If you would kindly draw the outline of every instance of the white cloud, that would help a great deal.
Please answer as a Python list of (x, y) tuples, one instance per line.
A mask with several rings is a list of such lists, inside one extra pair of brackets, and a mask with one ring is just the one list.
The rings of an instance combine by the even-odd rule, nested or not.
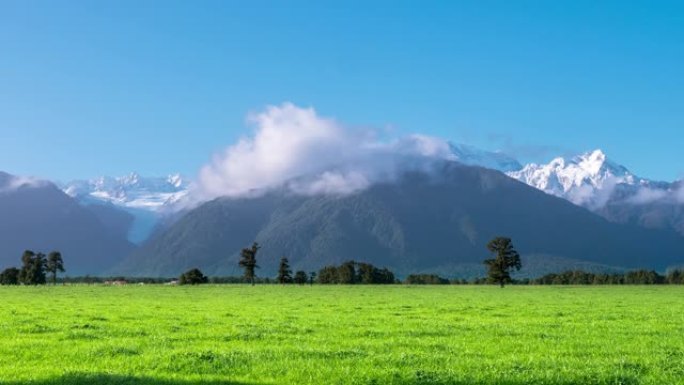
[(662, 190), (654, 189), (646, 187), (640, 187), (636, 194), (628, 198), (626, 202), (633, 204), (638, 205), (651, 203), (656, 201), (660, 201), (667, 200), (672, 193), (672, 192), (666, 190)]
[(613, 176), (611, 177), (606, 177), (600, 186), (595, 186), (587, 184), (582, 184), (575, 187), (568, 191), (568, 200), (575, 204), (587, 207), (594, 210), (604, 207), (611, 198), (616, 187), (620, 182), (619, 178)]
[(319, 176), (309, 181), (301, 182), (293, 182), (288, 185), (293, 192), (305, 195), (330, 194), (349, 194), (367, 188), (371, 183), (366, 176), (359, 172), (352, 171), (347, 173), (333, 172), (326, 171)]
[(675, 197), (678, 203), (684, 203), (684, 183), (681, 183), (681, 186), (677, 189), (675, 193)]
[(390, 180), (396, 176), (400, 168), (423, 166), (426, 160), (453, 158), (447, 141), (423, 135), (413, 135), (389, 141), (378, 140), (374, 132), (355, 130), (344, 126), (335, 120), (319, 116), (313, 108), (301, 108), (290, 103), (286, 103), (279, 106), (269, 106), (263, 112), (251, 115), (248, 120), (255, 126), (253, 135), (245, 137), (213, 157), (212, 161), (201, 169), (194, 192), (203, 200), (221, 196), (235, 197), (259, 194), (272, 188), (285, 187), (298, 194), (346, 194), (361, 190), (376, 182)]
[(50, 182), (33, 177), (17, 176), (10, 175), (7, 179), (5, 185), (0, 185), (0, 192), (11, 192), (23, 187), (27, 187), (34, 188), (47, 186)]

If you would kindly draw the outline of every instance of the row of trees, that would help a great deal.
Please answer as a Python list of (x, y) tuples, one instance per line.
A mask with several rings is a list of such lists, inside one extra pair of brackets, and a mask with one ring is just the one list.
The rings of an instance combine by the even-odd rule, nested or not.
[(65, 271), (62, 255), (59, 251), (53, 251), (46, 255), (40, 252), (36, 253), (30, 250), (26, 250), (23, 254), (21, 260), (22, 264), (21, 268), (11, 267), (4, 270), (0, 273), (0, 285), (16, 285), (20, 284), (27, 285), (41, 285), (46, 284), (48, 273), (53, 286), (57, 281), (57, 273)]
[[(282, 284), (312, 284), (316, 282), (323, 284), (389, 284), (397, 282), (393, 273), (386, 268), (380, 269), (368, 263), (349, 261), (337, 266), (327, 266), (316, 272), (308, 272), (300, 270), (293, 273), (287, 257), (281, 257), (278, 272), (275, 282)], [(256, 271), (259, 267), (256, 257), (260, 246), (255, 242), (251, 247), (242, 249), (239, 265), (243, 270), (243, 281), (255, 285), (257, 281)], [(208, 283), (209, 279), (196, 267), (179, 276), (178, 283), (184, 285), (194, 285)], [(220, 280), (226, 283), (233, 283), (234, 279), (227, 277)]]
[[(349, 261), (345, 262), (338, 266), (332, 265), (323, 267), (318, 273), (312, 272), (308, 274), (304, 271), (297, 271), (293, 277), (288, 258), (282, 257), (280, 262), (276, 281), (281, 284), (297, 283), (304, 284), (308, 281), (311, 285), (316, 279), (319, 284), (387, 284), (400, 283), (391, 271), (386, 268), (380, 269), (368, 263)], [(483, 261), (488, 269), (488, 282), (499, 284), (503, 288), (505, 284), (512, 281), (510, 273), (513, 269), (520, 270), (522, 266), (520, 256), (514, 248), (510, 238), (498, 237), (488, 243), (487, 247), (489, 251), (495, 254), (493, 258)], [(256, 257), (260, 246), (255, 241), (251, 247), (242, 249), (239, 265), (243, 270), (243, 279), (252, 285), (256, 284), (256, 271), (259, 267)], [(199, 270), (195, 268), (181, 275), (179, 279), (179, 284), (199, 284), (206, 283), (210, 280)], [(424, 284), (440, 284), (449, 283), (449, 281), (434, 275), (412, 275), (407, 278), (407, 283)]]
[[(352, 284), (356, 283), (369, 284), (386, 284), (395, 282), (394, 274), (386, 268), (379, 269), (370, 264), (352, 261), (346, 262), (339, 266), (327, 266), (319, 270), (319, 273), (313, 272), (307, 273), (301, 270), (294, 273), (294, 276), (289, 264), (289, 260), (284, 256), (280, 261), (276, 282), (283, 284), (287, 284), (291, 283), (304, 284), (308, 282), (312, 285), (318, 276), (317, 282), (324, 284), (330, 284), (334, 283), (343, 284)], [(256, 256), (260, 246), (255, 242), (251, 247), (242, 249), (239, 264), (243, 269), (243, 278), (254, 286), (256, 277), (256, 271), (259, 267), (257, 263)]]
[(556, 274), (548, 274), (532, 280), (528, 280), (530, 284), (545, 285), (616, 285), (625, 284), (629, 285), (676, 284), (684, 284), (684, 270), (674, 269), (667, 272), (666, 275), (661, 275), (654, 271), (650, 270), (639, 270), (627, 272), (623, 274), (615, 274), (595, 273), (580, 271), (568, 271)]
[[(521, 259), (510, 238), (498, 237), (490, 241), (486, 248), (494, 255), (483, 263), (487, 268), (487, 278), (481, 278), (468, 282), (464, 280), (450, 280), (431, 274), (411, 274), (403, 282), (409, 284), (477, 284), (494, 283), (503, 287), (507, 283), (544, 285), (555, 284), (571, 284), (575, 285), (598, 284), (684, 284), (684, 269), (673, 269), (664, 276), (650, 270), (638, 270), (620, 274), (591, 273), (582, 271), (571, 271), (555, 274), (550, 274), (534, 279), (513, 280), (511, 276), (512, 271), (522, 269)], [(280, 261), (278, 272), (275, 282), (282, 284), (312, 284), (316, 282), (323, 284), (384, 284), (401, 283), (390, 270), (384, 268), (380, 269), (368, 263), (349, 261), (337, 266), (333, 265), (324, 267), (317, 272), (307, 273), (301, 270), (293, 273), (287, 258), (283, 257)], [(22, 264), (21, 268), (11, 267), (0, 272), (0, 285), (40, 285), (46, 283), (48, 273), (54, 285), (57, 281), (57, 273), (65, 271), (61, 253), (55, 250), (47, 255), (26, 250), (21, 258)], [(243, 269), (242, 281), (254, 285), (258, 281), (265, 283), (272, 283), (268, 278), (257, 279), (256, 271), (259, 267), (256, 259), (260, 246), (256, 242), (250, 247), (242, 249), (239, 264)], [(236, 283), (241, 279), (234, 277), (215, 277), (211, 280), (196, 268), (183, 273), (178, 280), (178, 284), (229, 283)], [(93, 277), (82, 277), (69, 280), (72, 282), (96, 283), (104, 280)], [(143, 279), (139, 282), (159, 283), (165, 280), (158, 278)]]
[[(674, 269), (663, 275), (651, 270), (639, 270), (618, 274), (594, 273), (576, 270), (548, 274), (537, 278), (512, 279), (508, 284), (517, 285), (651, 285), (684, 284), (684, 270)], [(470, 279), (462, 279), (456, 278), (450, 279), (434, 274), (412, 274), (401, 280), (395, 279), (394, 283), (412, 285), (487, 285), (493, 283), (485, 277)], [(238, 284), (246, 282), (243, 276), (237, 276), (206, 277), (196, 280), (179, 280), (179, 283), (190, 284), (210, 283), (215, 284)], [(314, 271), (309, 277), (308, 281), (294, 279), (298, 274), (294, 274), (292, 281), (281, 282), (278, 278), (260, 277), (255, 278), (255, 282), (259, 284), (270, 284), (293, 283), (303, 284), (324, 283), (330, 284), (341, 283), (332, 281), (322, 282), (318, 279), (318, 274)], [(82, 283), (101, 283), (113, 278), (90, 278), (79, 277), (66, 279), (67, 282)], [(135, 278), (127, 281), (131, 283), (161, 283), (168, 282), (168, 279), (158, 278)]]

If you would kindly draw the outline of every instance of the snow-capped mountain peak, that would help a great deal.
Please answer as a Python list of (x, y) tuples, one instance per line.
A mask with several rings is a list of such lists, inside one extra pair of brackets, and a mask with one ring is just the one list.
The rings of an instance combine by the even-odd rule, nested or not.
[(167, 183), (177, 188), (182, 188), (187, 185), (187, 181), (179, 174), (172, 174), (167, 177)]
[(82, 204), (86, 205), (106, 203), (116, 206), (132, 215), (134, 220), (129, 231), (129, 240), (138, 243), (143, 241), (147, 238), (164, 214), (175, 211), (177, 207), (173, 204), (180, 201), (188, 194), (190, 182), (179, 174), (172, 174), (165, 177), (144, 177), (135, 172), (119, 177), (102, 176), (88, 180), (76, 180), (61, 186), (64, 192), (78, 200)]
[(63, 186), (63, 190), (69, 195), (82, 201), (87, 200), (102, 201), (129, 208), (139, 208), (154, 211), (160, 210), (169, 202), (175, 202), (187, 194), (189, 183), (179, 174), (173, 174), (166, 177), (142, 177), (135, 172), (121, 177), (102, 176), (89, 180), (79, 180), (70, 182)]
[(609, 160), (602, 150), (598, 149), (574, 157), (570, 159), (559, 157), (546, 164), (528, 164), (520, 170), (506, 173), (510, 176), (550, 194), (565, 198), (577, 204), (591, 207), (601, 205), (609, 198), (614, 186), (620, 184), (625, 185), (646, 184), (650, 182), (637, 177), (626, 168)]

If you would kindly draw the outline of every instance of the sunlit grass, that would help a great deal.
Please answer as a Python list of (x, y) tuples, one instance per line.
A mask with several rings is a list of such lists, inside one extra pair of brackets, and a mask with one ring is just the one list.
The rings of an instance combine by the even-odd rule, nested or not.
[(203, 384), (657, 384), (684, 384), (684, 287), (511, 287), (455, 286), (439, 287), (375, 286), (259, 286), (224, 285), (196, 287), (134, 286), (0, 287), (0, 382), (4, 384)]

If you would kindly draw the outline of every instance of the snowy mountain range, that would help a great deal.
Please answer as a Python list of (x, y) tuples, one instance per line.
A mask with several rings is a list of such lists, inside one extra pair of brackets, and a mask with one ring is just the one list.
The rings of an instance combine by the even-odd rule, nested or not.
[(160, 211), (183, 198), (188, 192), (189, 182), (178, 174), (173, 174), (166, 177), (142, 177), (135, 172), (122, 177), (113, 177), (103, 176), (89, 180), (78, 180), (70, 182), (62, 186), (63, 191), (69, 195), (81, 201), (87, 201), (111, 203), (118, 206), (149, 211)]
[(529, 164), (519, 170), (507, 172), (509, 176), (545, 192), (568, 200), (578, 205), (597, 210), (609, 203), (620, 202), (636, 204), (660, 200), (665, 201), (670, 200), (674, 202), (678, 200), (678, 184), (651, 180), (634, 175), (625, 167), (610, 160), (602, 150), (596, 150), (568, 159), (562, 157), (556, 158), (547, 164)]
[(568, 159), (561, 157), (556, 158), (547, 164), (529, 164), (517, 171), (509, 171), (508, 175), (525, 183), (553, 195), (564, 198), (576, 204), (591, 208), (597, 208), (605, 205), (616, 185), (641, 186), (652, 185), (651, 181), (637, 177), (626, 168), (609, 160), (603, 151), (596, 150)]
[(684, 235), (684, 181), (666, 182), (656, 181), (636, 176), (625, 167), (610, 160), (602, 150), (596, 150), (569, 159), (560, 157), (554, 159), (547, 164), (529, 164), (517, 171), (508, 171), (507, 175), (545, 192), (565, 199), (575, 204), (586, 208), (613, 222), (634, 224), (650, 228), (673, 230)]
[[(684, 234), (684, 215), (678, 214), (684, 204), (684, 182), (671, 183), (654, 181), (635, 175), (625, 167), (609, 159), (603, 151), (596, 150), (570, 158), (558, 157), (545, 164), (532, 164), (523, 165), (514, 158), (502, 152), (485, 151), (469, 145), (449, 143), (450, 159), (469, 165), (479, 166), (504, 172), (509, 176), (547, 193), (559, 197), (598, 213), (612, 221), (621, 222), (632, 222), (650, 227), (671, 227)], [(131, 241), (139, 243), (146, 239), (163, 216), (177, 210), (177, 203), (188, 196), (191, 182), (177, 173), (164, 177), (145, 177), (132, 173), (122, 177), (100, 177), (89, 180), (77, 180), (61, 185), (63, 191), (85, 205), (102, 204), (118, 207), (133, 215), (135, 219), (129, 235)], [(657, 207), (658, 213), (654, 214), (655, 209), (647, 207)]]

